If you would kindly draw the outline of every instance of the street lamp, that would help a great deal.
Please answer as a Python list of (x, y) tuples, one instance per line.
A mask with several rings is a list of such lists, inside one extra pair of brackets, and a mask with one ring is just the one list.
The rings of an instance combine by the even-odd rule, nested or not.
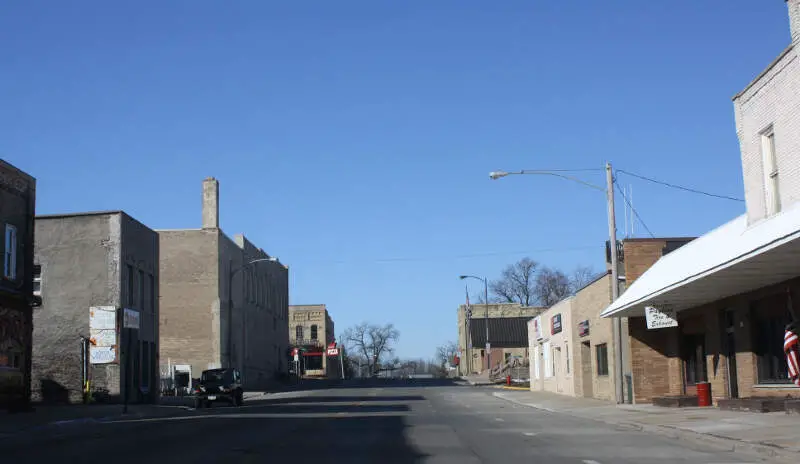
[(267, 258), (261, 258), (252, 260), (235, 269), (231, 269), (229, 273), (228, 286), (229, 301), (228, 310), (228, 336), (227, 349), (228, 353), (227, 358), (228, 367), (233, 367), (233, 344), (232, 340), (233, 316), (233, 298), (232, 293), (233, 278), (236, 273), (251, 265), (261, 262), (279, 262), (278, 258), (274, 257), (269, 257)]
[(470, 275), (462, 275), (458, 277), (462, 280), (467, 279), (475, 279), (484, 282), (485, 298), (485, 337), (486, 341), (485, 345), (485, 349), (487, 360), (487, 366), (491, 374), (491, 356), (490, 352), (489, 329), (489, 319), (488, 315), (489, 311), (488, 300), (488, 279)]
[[(525, 174), (554, 176), (579, 183), (583, 185), (606, 193), (608, 218), (609, 246), (611, 261), (612, 287), (612, 302), (619, 297), (619, 287), (618, 264), (614, 194), (613, 175), (611, 163), (606, 163), (605, 167), (607, 184), (605, 188), (589, 183), (575, 177), (563, 174), (564, 171), (550, 170), (523, 170), (514, 172), (494, 171), (489, 173), (490, 179), (495, 180), (511, 175), (520, 175)], [(622, 342), (622, 327), (621, 318), (617, 317), (614, 321), (614, 327), (617, 334), (616, 367), (617, 374), (616, 393), (618, 403), (624, 403), (623, 393)]]

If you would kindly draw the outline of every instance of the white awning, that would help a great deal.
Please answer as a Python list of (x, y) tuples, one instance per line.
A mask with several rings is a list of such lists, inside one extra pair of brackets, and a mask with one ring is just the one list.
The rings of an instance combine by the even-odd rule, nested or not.
[(800, 205), (748, 226), (746, 214), (742, 215), (662, 257), (640, 277), (632, 283), (622, 295), (601, 313), (601, 317), (620, 316), (643, 316), (645, 306), (669, 307), (677, 311), (694, 307), (730, 296), (750, 291), (800, 276)]

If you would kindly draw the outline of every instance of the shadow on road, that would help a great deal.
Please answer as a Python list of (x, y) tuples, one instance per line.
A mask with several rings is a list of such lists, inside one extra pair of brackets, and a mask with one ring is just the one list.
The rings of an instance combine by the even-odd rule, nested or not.
[(423, 401), (425, 397), (418, 395), (369, 396), (358, 395), (360, 396), (308, 396), (298, 397), (278, 398), (270, 399), (269, 397), (265, 398), (251, 399), (246, 402), (246, 405), (290, 404), (307, 403), (343, 403), (376, 402), (390, 402)]

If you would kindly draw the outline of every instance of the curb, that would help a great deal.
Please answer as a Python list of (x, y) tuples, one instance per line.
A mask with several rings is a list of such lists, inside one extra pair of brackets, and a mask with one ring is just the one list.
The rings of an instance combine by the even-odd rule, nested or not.
[(773, 445), (760, 443), (751, 443), (727, 437), (711, 434), (700, 433), (671, 426), (645, 424), (633, 421), (618, 421), (589, 417), (566, 411), (560, 411), (534, 404), (527, 403), (511, 398), (506, 397), (496, 391), (492, 396), (517, 404), (549, 412), (626, 428), (632, 430), (656, 434), (676, 440), (683, 440), (713, 447), (720, 450), (750, 455), (751, 457), (770, 458), (783, 462), (796, 464), (798, 454), (788, 449)]
[(498, 386), (494, 388), (496, 388), (505, 390), (522, 391), (530, 391), (530, 389), (528, 388), (523, 387), (505, 386)]

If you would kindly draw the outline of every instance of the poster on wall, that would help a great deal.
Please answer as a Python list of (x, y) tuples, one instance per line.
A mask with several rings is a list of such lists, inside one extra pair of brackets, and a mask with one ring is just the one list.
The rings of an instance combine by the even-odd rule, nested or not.
[(90, 351), (90, 364), (104, 364), (113, 363), (116, 358), (116, 352), (114, 347), (105, 347), (91, 346)]
[(677, 327), (678, 325), (674, 309), (668, 308), (656, 308), (651, 306), (645, 307), (646, 324), (648, 329), (657, 329), (673, 327)]
[(94, 306), (89, 308), (90, 338), (89, 362), (92, 364), (104, 364), (116, 362), (117, 329), (117, 312), (115, 306)]
[(580, 337), (584, 337), (589, 335), (590, 333), (589, 324), (589, 320), (585, 320), (578, 323), (578, 334)]
[(536, 316), (533, 321), (534, 327), (534, 332), (536, 340), (541, 340), (543, 337), (541, 323), (541, 316)]
[(561, 314), (557, 314), (552, 317), (551, 322), (551, 335), (554, 335), (561, 332), (562, 331), (562, 327)]

